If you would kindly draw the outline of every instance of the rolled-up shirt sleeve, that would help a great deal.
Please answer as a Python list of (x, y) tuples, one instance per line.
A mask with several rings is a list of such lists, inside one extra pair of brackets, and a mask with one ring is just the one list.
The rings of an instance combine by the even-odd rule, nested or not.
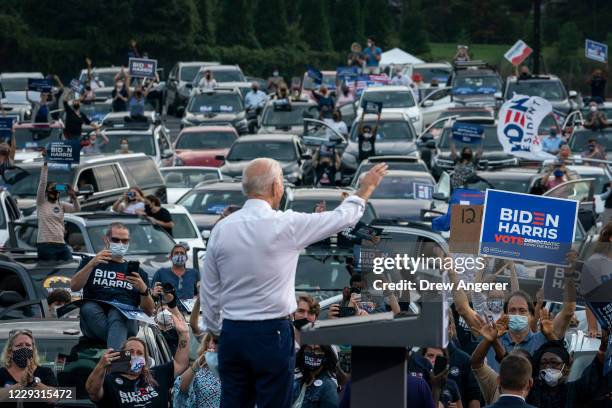
[(201, 289), (200, 293), (201, 299), (201, 307), (203, 322), (209, 331), (218, 336), (221, 330), (220, 304), (221, 288), (220, 278), (215, 256), (215, 236), (214, 231), (210, 238), (204, 264), (204, 271), (201, 277)]
[(292, 219), (290, 223), (291, 235), (295, 248), (302, 249), (314, 243), (322, 240), (349, 227), (354, 226), (362, 216), (365, 210), (366, 201), (356, 195), (352, 195), (344, 200), (337, 208), (332, 211), (327, 211), (320, 213), (292, 213)]

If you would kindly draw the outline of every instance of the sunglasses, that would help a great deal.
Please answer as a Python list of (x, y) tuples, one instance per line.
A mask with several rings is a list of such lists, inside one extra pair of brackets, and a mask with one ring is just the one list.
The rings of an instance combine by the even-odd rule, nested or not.
[(110, 237), (110, 241), (114, 243), (118, 243), (127, 244), (131, 241), (130, 240), (129, 238), (125, 239), (123, 239), (115, 237)]

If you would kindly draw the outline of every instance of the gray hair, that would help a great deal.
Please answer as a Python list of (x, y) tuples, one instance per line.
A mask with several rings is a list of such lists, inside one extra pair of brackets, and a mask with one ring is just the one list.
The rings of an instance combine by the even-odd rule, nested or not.
[(242, 178), (242, 189), (245, 195), (255, 195), (268, 196), (271, 191), (271, 187), (276, 180), (282, 181), (283, 177), (282, 169), (279, 163), (275, 160), (268, 158), (258, 158), (253, 160), (244, 168)]

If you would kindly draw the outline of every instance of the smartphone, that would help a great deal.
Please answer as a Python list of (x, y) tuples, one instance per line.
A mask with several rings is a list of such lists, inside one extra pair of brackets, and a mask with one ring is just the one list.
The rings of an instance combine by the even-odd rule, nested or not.
[(339, 314), (338, 317), (346, 317), (355, 316), (356, 313), (356, 309), (353, 307), (344, 306), (340, 306)]
[(127, 193), (127, 197), (131, 199), (135, 197), (135, 193), (132, 191), (128, 191)]
[(448, 361), (446, 357), (444, 356), (436, 356), (434, 367), (433, 369), (434, 375), (436, 375), (444, 371), (448, 365)]
[(128, 261), (127, 270), (127, 274), (131, 274), (133, 272), (138, 272), (140, 263), (139, 261)]
[(67, 184), (59, 183), (57, 184), (55, 184), (55, 191), (62, 192), (67, 192), (68, 190), (68, 186)]
[(111, 373), (128, 373), (130, 370), (131, 359), (131, 355), (130, 351), (125, 350), (120, 352), (119, 358), (111, 363), (110, 370)]

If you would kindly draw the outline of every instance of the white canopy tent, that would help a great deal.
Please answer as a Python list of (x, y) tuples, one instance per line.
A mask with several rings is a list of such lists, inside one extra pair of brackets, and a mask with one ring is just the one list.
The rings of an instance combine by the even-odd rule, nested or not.
[(383, 67), (391, 65), (401, 65), (422, 63), (426, 62), (398, 48), (393, 48), (393, 49), (386, 51), (382, 53), (381, 58), (379, 65)]

